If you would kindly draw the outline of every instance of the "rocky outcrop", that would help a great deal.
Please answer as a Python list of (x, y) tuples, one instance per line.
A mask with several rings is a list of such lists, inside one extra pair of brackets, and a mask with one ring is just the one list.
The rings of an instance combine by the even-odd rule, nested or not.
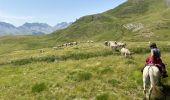
[(132, 30), (130, 31), (135, 32), (139, 31), (144, 28), (144, 25), (141, 23), (129, 23), (122, 26), (128, 30)]

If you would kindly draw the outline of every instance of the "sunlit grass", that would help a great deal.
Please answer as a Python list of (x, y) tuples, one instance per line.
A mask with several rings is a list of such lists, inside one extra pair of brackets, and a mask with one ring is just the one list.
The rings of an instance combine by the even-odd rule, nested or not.
[[(92, 99), (101, 100), (105, 99), (110, 100), (117, 100), (142, 99), (143, 95), (142, 94), (142, 75), (139, 69), (144, 66), (144, 62), (148, 52), (138, 52), (134, 54), (132, 59), (130, 59), (120, 56), (120, 53), (111, 50), (103, 45), (103, 43), (95, 43), (93, 44), (80, 44), (74, 47), (69, 47), (62, 49), (54, 50), (51, 48), (44, 48), (45, 52), (41, 53), (37, 50), (21, 50), (12, 52), (7, 55), (0, 55), (0, 56), (5, 58), (6, 60), (1, 58), (0, 61), (5, 63), (0, 67), (0, 99), (12, 99), (16, 100), (21, 99), (28, 100), (41, 99), (45, 99), (49, 100), (54, 99), (64, 100), (71, 99)], [(170, 57), (167, 55), (169, 54), (166, 49), (165, 51), (162, 51), (162, 56), (164, 60), (167, 65), (168, 70), (169, 61)], [(64, 55), (67, 59), (51, 61), (51, 57), (63, 57)], [(133, 43), (129, 43), (128, 48), (135, 51), (136, 44), (132, 42)], [(138, 43), (142, 48), (147, 47), (146, 43)], [(160, 47), (164, 47), (164, 42), (158, 42), (161, 44)], [(170, 83), (168, 80), (164, 80), (166, 84)]]

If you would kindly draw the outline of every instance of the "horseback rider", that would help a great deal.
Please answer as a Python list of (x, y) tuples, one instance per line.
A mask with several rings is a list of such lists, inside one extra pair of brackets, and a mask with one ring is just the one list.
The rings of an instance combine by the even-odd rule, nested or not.
[[(161, 73), (163, 78), (168, 77), (165, 66), (166, 65), (162, 62), (160, 50), (157, 48), (156, 43), (151, 43), (150, 46), (151, 52), (149, 56), (147, 57), (145, 66), (148, 65), (156, 65), (159, 69)], [(144, 67), (141, 71), (143, 72)]]

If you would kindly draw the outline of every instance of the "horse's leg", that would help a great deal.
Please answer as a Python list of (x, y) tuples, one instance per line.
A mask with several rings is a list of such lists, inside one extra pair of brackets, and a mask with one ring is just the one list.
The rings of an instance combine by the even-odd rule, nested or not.
[(143, 87), (144, 89), (143, 90), (144, 96), (144, 100), (146, 100), (146, 83), (144, 83)]
[(123, 54), (124, 53), (120, 52), (121, 56), (123, 56)]
[(144, 74), (143, 76), (143, 90), (144, 96), (144, 100), (146, 100), (146, 88), (147, 78)]
[(151, 96), (153, 88), (152, 83), (149, 91), (149, 100), (151, 100)]

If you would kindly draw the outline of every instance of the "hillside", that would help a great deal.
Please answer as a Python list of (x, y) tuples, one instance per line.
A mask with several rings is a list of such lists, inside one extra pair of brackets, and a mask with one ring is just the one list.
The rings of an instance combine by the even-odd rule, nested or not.
[[(170, 9), (169, 5), (170, 5), (168, 0), (130, 0), (115, 8), (99, 14), (91, 15), (86, 16), (82, 17), (75, 22), (71, 24), (68, 28), (61, 30), (55, 32), (51, 34), (42, 36), (8, 36), (0, 37), (1, 46), (2, 46), (6, 49), (3, 49), (9, 51), (19, 50), (26, 49), (24, 50), (31, 49), (37, 49), (47, 47), (51, 47), (59, 45), (62, 42), (77, 41), (81, 41), (92, 40), (98, 42), (98, 41), (102, 42), (106, 40), (132, 41), (153, 41), (157, 40), (164, 41), (169, 41), (170, 39), (169, 33), (170, 31)], [(2, 53), (4, 52), (2, 49)]]
[[(169, 5), (168, 0), (130, 0), (115, 8), (99, 14), (91, 15), (86, 16), (82, 17), (75, 22), (71, 24), (68, 28), (57, 31), (48, 35), (42, 36), (34, 36), (36, 37), (30, 36), (17, 36), (14, 37), (10, 36), (4, 37), (0, 37), (0, 42), (4, 43), (5, 41), (9, 41), (19, 45), (13, 47), (10, 43), (10, 47), (12, 47), (11, 51), (13, 50), (20, 49), (24, 49), (18, 46), (23, 43), (25, 49), (28, 49), (31, 44), (35, 45), (34, 46), (33, 48), (51, 47), (56, 45), (61, 44), (61, 42), (77, 41), (81, 41), (92, 40), (97, 42), (100, 41), (110, 40), (129, 41), (153, 41), (157, 40), (164, 41), (169, 41), (170, 39), (169, 33), (170, 31), (170, 9)], [(24, 40), (24, 44), (22, 41), (19, 40)], [(31, 41), (31, 38), (33, 38), (33, 41)], [(8, 49), (8, 45), (6, 42), (7, 47)]]
[(99, 14), (85, 16), (80, 18), (69, 27), (66, 29), (59, 31), (53, 33), (48, 36), (52, 36), (57, 41), (66, 41), (85, 40), (89, 40), (89, 39), (97, 41), (108, 40), (114, 40), (134, 41), (138, 41), (159, 40), (169, 40), (168, 35), (169, 37), (170, 27), (170, 10), (168, 0), (128, 0), (128, 1), (122, 4), (115, 8)]

